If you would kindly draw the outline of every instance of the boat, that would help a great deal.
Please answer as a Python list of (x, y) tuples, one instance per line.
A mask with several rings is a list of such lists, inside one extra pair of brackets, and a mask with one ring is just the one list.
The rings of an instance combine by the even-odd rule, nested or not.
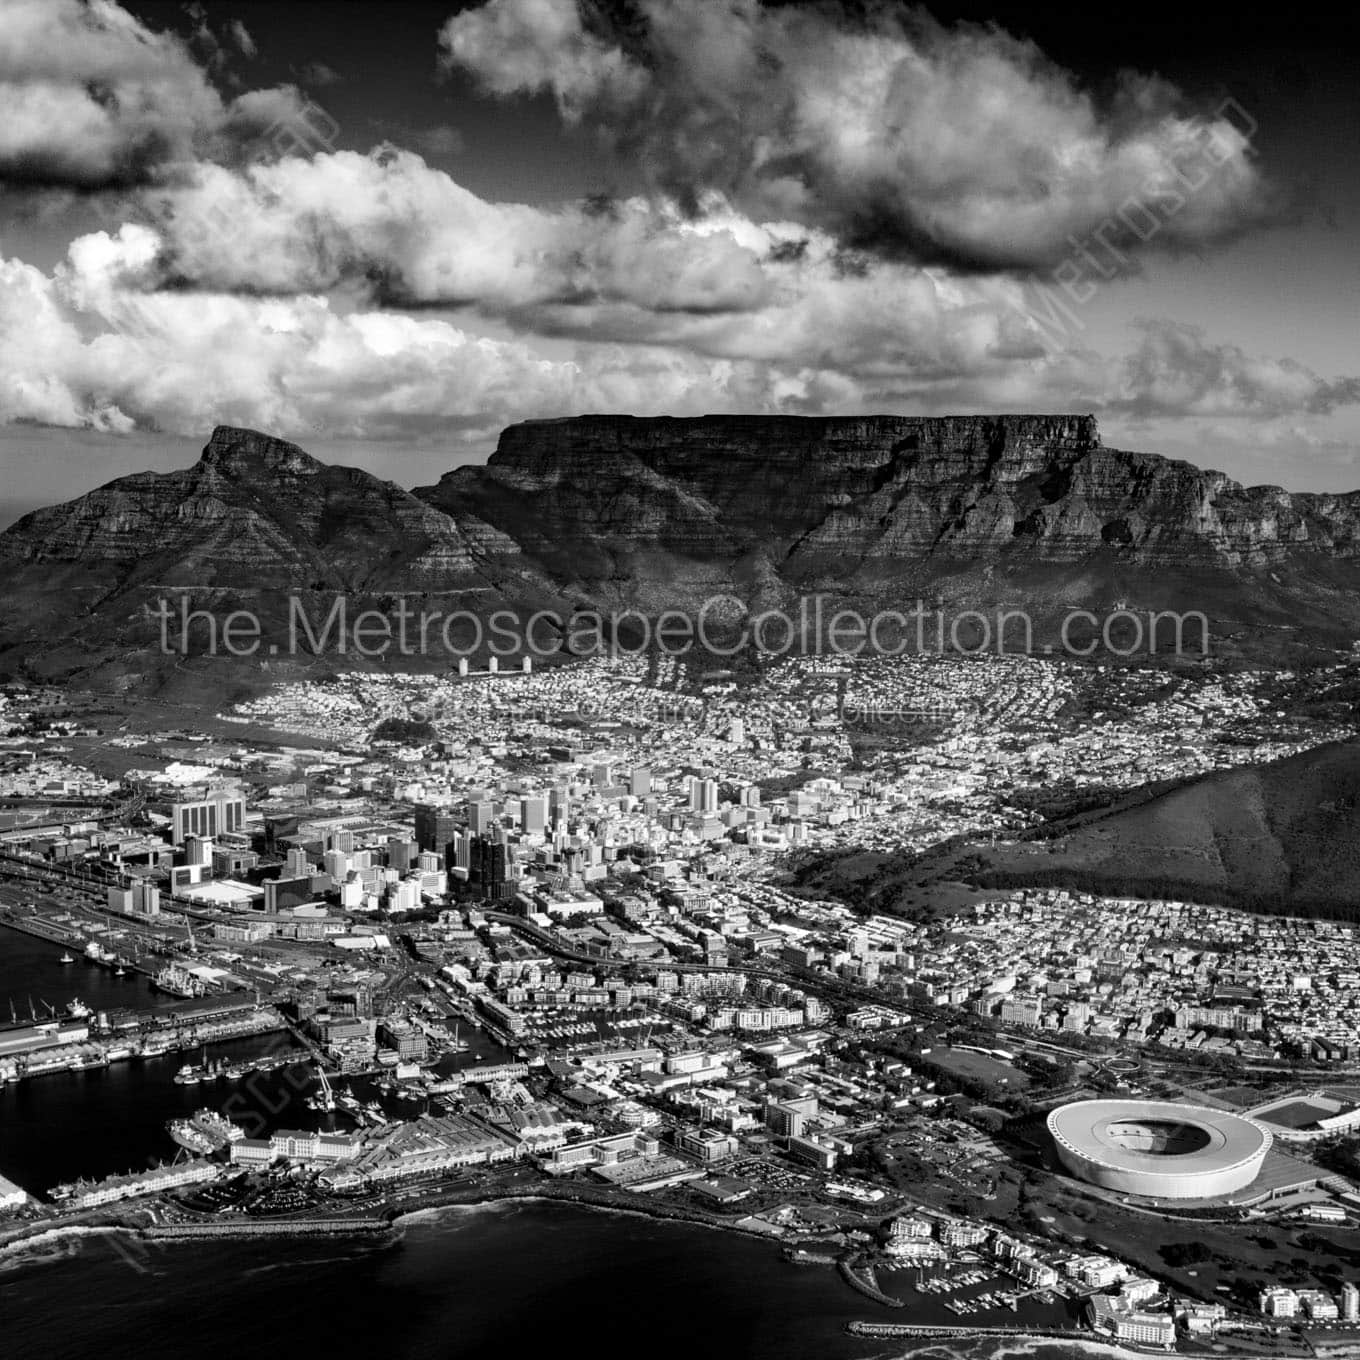
[(59, 959), (59, 963), (63, 965), (70, 965), (75, 962), (74, 957), (68, 952), (63, 952)]
[(182, 998), (192, 999), (203, 996), (206, 989), (203, 980), (184, 967), (171, 963), (157, 973), (154, 979), (154, 985), (157, 989)]
[(207, 1155), (215, 1151), (217, 1146), (209, 1135), (195, 1125), (190, 1119), (175, 1119), (167, 1122), (167, 1131), (176, 1143), (190, 1151), (200, 1155)]
[(114, 968), (114, 976), (119, 977), (123, 977), (127, 975), (126, 969), (120, 965)]
[(73, 999), (67, 1006), (68, 1015), (75, 1019), (86, 1019), (93, 1015), (93, 1010), (79, 999)]

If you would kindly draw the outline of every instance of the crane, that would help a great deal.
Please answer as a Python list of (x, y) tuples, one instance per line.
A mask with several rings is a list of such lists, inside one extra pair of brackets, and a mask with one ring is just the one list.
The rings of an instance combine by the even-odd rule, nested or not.
[(326, 1112), (334, 1112), (337, 1107), (336, 1099), (324, 1069), (318, 1064), (317, 1071), (321, 1087), (321, 1093), (317, 1100), (319, 1108)]

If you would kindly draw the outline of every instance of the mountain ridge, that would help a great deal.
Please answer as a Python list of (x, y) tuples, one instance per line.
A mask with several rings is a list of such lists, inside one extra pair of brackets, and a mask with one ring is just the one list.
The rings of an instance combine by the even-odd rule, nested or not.
[(486, 609), (555, 598), (593, 607), (694, 610), (715, 594), (734, 594), (755, 610), (815, 592), (865, 608), (924, 600), (958, 609), (1024, 608), (1046, 636), (1071, 609), (1201, 610), (1230, 652), (1294, 646), (1345, 647), (1360, 629), (1360, 493), (1292, 493), (1273, 486), (1248, 487), (1184, 461), (1107, 448), (1091, 415), (640, 417), (602, 414), (520, 422), (505, 429), (488, 463), (455, 468), (436, 483), (408, 491), (361, 469), (326, 465), (295, 444), (259, 431), (219, 425), (190, 468), (119, 478), (69, 502), (31, 512), (0, 534), (0, 650), (79, 635), (138, 641), (129, 623), (158, 589), (223, 592), (246, 601), (257, 592), (476, 593)]

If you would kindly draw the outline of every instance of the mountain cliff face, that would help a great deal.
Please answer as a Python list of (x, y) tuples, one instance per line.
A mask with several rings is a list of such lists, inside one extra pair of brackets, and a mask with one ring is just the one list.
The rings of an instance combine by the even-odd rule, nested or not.
[(1160, 457), (1105, 448), (1091, 416), (641, 418), (604, 415), (520, 423), (505, 430), (487, 466), (458, 468), (432, 486), (408, 492), (359, 470), (323, 465), (295, 445), (252, 431), (219, 427), (192, 468), (122, 478), (71, 502), (27, 515), (0, 536), (0, 654), (75, 638), (143, 647), (148, 603), (171, 587), (241, 604), (291, 591), (439, 595), (448, 602), (462, 593), (485, 615), (504, 605), (684, 608), (726, 591), (761, 609), (813, 591), (860, 606), (906, 608), (917, 598), (952, 609), (1027, 608), (1040, 631), (1071, 609), (1201, 609), (1210, 619), (1216, 650), (1276, 651), (1299, 642), (1347, 647), (1360, 627), (1360, 495), (1303, 495), (1271, 487), (1243, 488), (1223, 475)]
[(493, 532), (468, 518), (467, 531), (407, 492), (358, 469), (325, 466), (294, 445), (251, 431), (219, 426), (193, 467), (166, 474), (147, 473), (121, 478), (67, 504), (33, 512), (0, 535), (0, 561), (8, 576), (51, 574), (71, 567), (119, 585), (148, 584), (200, 587), (220, 585), (360, 589), (442, 583), (476, 573), (476, 541), (503, 547)]
[(579, 562), (579, 548), (652, 547), (709, 561), (754, 550), (770, 555), (782, 572), (922, 563), (923, 559), (992, 559), (1005, 555), (1072, 563), (1105, 548), (1117, 549), (1130, 564), (1266, 566), (1301, 551), (1360, 556), (1360, 492), (1344, 496), (1293, 495), (1269, 486), (1245, 490), (1226, 476), (1156, 456), (1105, 449), (1090, 416), (637, 419), (596, 415), (508, 427), (487, 467), (462, 467), (414, 494), (456, 517), (470, 512), (506, 529), (525, 549)]

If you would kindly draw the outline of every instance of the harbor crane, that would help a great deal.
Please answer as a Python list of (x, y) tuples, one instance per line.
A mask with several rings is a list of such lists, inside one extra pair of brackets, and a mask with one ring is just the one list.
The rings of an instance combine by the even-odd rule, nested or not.
[(335, 1111), (337, 1107), (337, 1102), (332, 1088), (328, 1080), (325, 1070), (318, 1063), (317, 1070), (321, 1088), (321, 1092), (317, 1099), (317, 1107), (325, 1112), (330, 1113)]

